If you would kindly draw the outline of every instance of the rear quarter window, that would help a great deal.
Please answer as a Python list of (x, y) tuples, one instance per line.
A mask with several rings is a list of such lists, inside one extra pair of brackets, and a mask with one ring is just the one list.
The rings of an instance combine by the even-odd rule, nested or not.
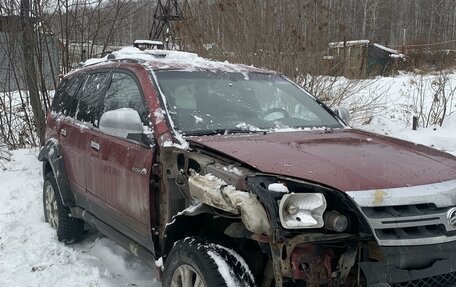
[(77, 101), (75, 101), (75, 95), (83, 78), (79, 75), (75, 75), (75, 76), (68, 78), (63, 79), (58, 88), (54, 97), (51, 108), (51, 111), (57, 113), (67, 116), (73, 117), (76, 110), (77, 105)]

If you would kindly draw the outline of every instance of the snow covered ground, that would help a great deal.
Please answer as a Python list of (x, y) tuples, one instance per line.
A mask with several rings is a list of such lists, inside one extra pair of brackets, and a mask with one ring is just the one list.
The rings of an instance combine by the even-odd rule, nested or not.
[(418, 128), (418, 130), (412, 130), (410, 126), (392, 119), (377, 117), (372, 120), (370, 124), (362, 126), (359, 128), (369, 131), (394, 137), (413, 142), (425, 145), (447, 152), (456, 156), (456, 113), (453, 114), (444, 121), (442, 127), (438, 126), (434, 126), (426, 128)]
[[(360, 112), (354, 114), (354, 127), (373, 132), (403, 139), (409, 141), (426, 145), (456, 155), (456, 71), (444, 73), (446, 74), (426, 75), (404, 74), (394, 77), (381, 77), (371, 80), (363, 80), (360, 84), (364, 89), (357, 92), (345, 101), (345, 106), (355, 108), (360, 106)], [(443, 105), (443, 94), (446, 99), (446, 115), (443, 119), (442, 126), (429, 124), (426, 128), (422, 128), (424, 119), (431, 118), (430, 114), (437, 113), (436, 118), (442, 117)], [(412, 129), (412, 116), (420, 116), (420, 125), (416, 131)], [(361, 106), (366, 103), (366, 107)]]
[[(8, 162), (4, 161), (0, 162), (0, 221), (0, 286), (114, 286), (140, 286), (159, 287), (160, 283), (155, 278), (155, 270), (148, 267), (114, 242), (93, 231), (80, 243), (67, 246), (57, 241), (56, 233), (44, 220), (42, 209), (42, 182), (41, 165), (37, 158), (38, 149), (24, 149), (12, 152), (12, 161)], [(363, 110), (363, 114), (358, 116), (353, 125), (363, 129), (392, 136), (434, 147), (456, 155), (456, 113), (445, 119), (442, 127), (419, 128), (416, 132), (411, 129), (411, 118), (415, 111), (418, 96), (413, 89), (415, 76), (403, 75), (393, 78), (383, 78), (375, 80), (356, 96), (349, 99), (346, 104), (351, 107), (362, 101), (358, 99), (380, 95), (375, 108)], [(364, 118), (371, 118), (368, 124), (360, 125)]]
[(34, 287), (43, 286), (87, 286), (94, 287), (98, 286), (115, 287), (123, 286), (156, 287), (160, 286), (155, 278), (155, 271), (147, 266), (113, 241), (95, 232), (91, 232), (81, 243), (66, 246), (58, 241), (54, 230), (44, 220), (42, 208), (42, 183), (41, 164), (37, 159), (38, 149), (12, 151), (12, 161), (7, 163), (3, 162), (3, 168), (0, 172), (0, 286)]

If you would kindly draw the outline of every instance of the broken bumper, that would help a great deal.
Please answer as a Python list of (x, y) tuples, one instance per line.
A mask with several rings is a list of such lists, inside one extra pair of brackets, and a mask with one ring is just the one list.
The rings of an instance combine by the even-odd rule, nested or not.
[(391, 286), (452, 286), (456, 286), (456, 242), (422, 246), (382, 247), (384, 257), (384, 261), (380, 262), (360, 262), (359, 264), (369, 286), (381, 286), (386, 283)]

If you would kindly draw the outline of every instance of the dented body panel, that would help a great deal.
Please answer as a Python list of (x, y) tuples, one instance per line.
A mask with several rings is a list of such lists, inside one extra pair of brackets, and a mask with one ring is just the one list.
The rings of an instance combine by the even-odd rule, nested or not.
[(271, 235), (272, 231), (265, 209), (257, 199), (255, 195), (244, 191), (237, 190), (232, 186), (228, 185), (223, 181), (212, 176), (208, 177), (209, 176), (204, 177), (195, 173), (188, 179), (190, 192), (193, 197), (210, 206), (216, 207), (234, 214), (240, 214), (242, 221), (248, 230), (253, 233), (260, 234)]
[(324, 184), (342, 191), (371, 190), (421, 185), (454, 179), (456, 172), (456, 162), (453, 156), (430, 148), (391, 138), (351, 129), (329, 131), (303, 131), (263, 134), (199, 137), (188, 139), (198, 144), (220, 152), (264, 173), (283, 175)]

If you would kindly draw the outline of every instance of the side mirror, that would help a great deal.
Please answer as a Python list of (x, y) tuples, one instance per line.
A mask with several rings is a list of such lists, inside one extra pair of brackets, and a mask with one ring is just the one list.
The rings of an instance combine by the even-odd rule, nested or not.
[(341, 119), (347, 124), (350, 124), (351, 118), (351, 116), (348, 109), (343, 107), (336, 107), (334, 110), (334, 111), (338, 116)]
[(118, 137), (128, 139), (126, 138), (132, 139), (141, 138), (141, 136), (144, 132), (143, 125), (140, 118), (138, 112), (132, 109), (128, 108), (123, 108), (121, 109), (113, 110), (103, 113), (100, 119), (99, 127), (102, 132), (110, 135)]

